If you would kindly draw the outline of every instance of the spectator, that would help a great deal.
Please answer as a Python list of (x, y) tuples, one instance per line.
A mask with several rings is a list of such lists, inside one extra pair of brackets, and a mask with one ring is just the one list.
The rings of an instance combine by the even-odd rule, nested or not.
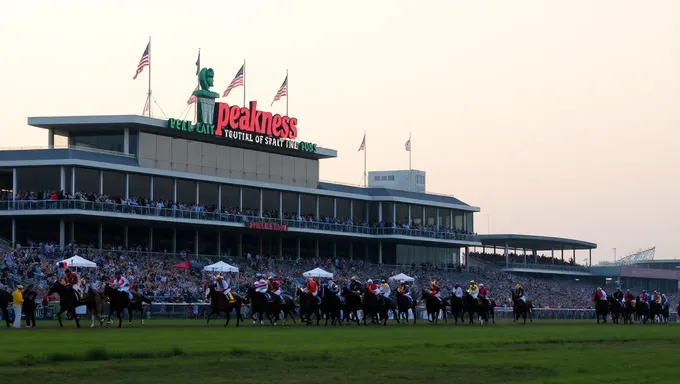
[(33, 285), (29, 284), (26, 289), (23, 293), (23, 299), (24, 299), (22, 311), (23, 311), (26, 323), (26, 328), (33, 328), (36, 326), (35, 319), (35, 312), (36, 306), (35, 301), (37, 297), (37, 293), (33, 289)]
[(18, 285), (12, 296), (13, 301), (14, 319), (13, 328), (21, 328), (21, 319), (22, 311), (23, 297), (22, 293), (23, 287), (22, 285)]

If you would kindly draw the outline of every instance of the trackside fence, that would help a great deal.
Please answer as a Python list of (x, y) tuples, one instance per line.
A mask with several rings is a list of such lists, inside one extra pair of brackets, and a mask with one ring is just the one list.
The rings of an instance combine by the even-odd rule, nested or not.
[[(149, 305), (145, 305), (145, 318), (150, 319), (156, 318), (163, 319), (204, 319), (210, 309), (209, 304), (205, 303), (153, 303)], [(543, 319), (566, 320), (596, 319), (594, 309), (539, 308), (533, 309), (533, 320), (539, 320)], [(59, 304), (53, 303), (47, 306), (38, 305), (36, 312), (36, 318), (46, 320), (54, 319)], [(496, 319), (512, 319), (512, 309), (505, 307), (498, 307), (495, 311), (495, 315)], [(416, 308), (416, 313), (419, 319), (426, 319), (425, 307), (420, 306)], [(250, 307), (246, 305), (242, 310), (243, 314), (247, 319), (250, 315)], [(676, 313), (671, 313), (668, 321), (677, 322), (678, 318)], [(108, 313), (108, 303), (104, 303), (102, 307), (103, 313)], [(451, 313), (447, 312), (447, 318), (451, 318)], [(138, 319), (138, 311), (134, 316)], [(225, 318), (223, 313), (220, 318)]]

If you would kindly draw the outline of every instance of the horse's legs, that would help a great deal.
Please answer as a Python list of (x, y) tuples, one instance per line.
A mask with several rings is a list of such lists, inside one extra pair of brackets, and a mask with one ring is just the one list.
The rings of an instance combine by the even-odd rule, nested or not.
[(61, 315), (66, 311), (60, 308), (60, 310), (57, 314), (57, 318), (60, 326), (61, 327), (63, 328), (63, 324), (61, 320)]
[(208, 314), (206, 320), (206, 325), (210, 324), (209, 323), (210, 318), (214, 313), (212, 310), (211, 313)]
[(80, 325), (78, 315), (76, 313), (75, 308), (72, 312), (72, 314), (74, 318), (77, 328), (80, 328)]
[(123, 321), (122, 309), (118, 309), (117, 312), (118, 317), (119, 321), (119, 323), (118, 327), (121, 328), (122, 328), (122, 319)]
[(226, 311), (226, 318), (225, 327), (227, 327), (229, 323), (230, 319), (230, 311)]

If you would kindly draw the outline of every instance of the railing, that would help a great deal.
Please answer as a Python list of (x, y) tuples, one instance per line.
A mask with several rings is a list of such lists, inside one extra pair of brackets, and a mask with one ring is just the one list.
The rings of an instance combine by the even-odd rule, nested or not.
[(51, 148), (47, 146), (23, 147), (4, 147), (0, 148), (0, 151), (16, 151), (39, 150), (66, 149), (76, 150), (111, 155), (120, 156), (125, 157), (136, 158), (136, 154), (127, 154), (120, 152), (101, 149), (83, 146), (71, 145), (55, 145)]
[(477, 236), (452, 232), (438, 231), (427, 229), (420, 230), (414, 229), (359, 226), (348, 224), (326, 223), (313, 221), (284, 219), (200, 211), (193, 211), (165, 208), (74, 200), (19, 200), (15, 201), (0, 201), (0, 211), (73, 210), (77, 210), (123, 214), (133, 216), (137, 215), (167, 218), (200, 220), (204, 221), (240, 223), (245, 225), (249, 222), (257, 222), (276, 223), (286, 225), (290, 228), (311, 229), (324, 231), (371, 235), (395, 235), (446, 240), (469, 241), (477, 241)]
[(557, 270), (583, 272), (588, 272), (588, 269), (585, 267), (576, 265), (576, 266), (555, 265), (551, 264), (544, 264), (524, 263), (512, 262), (508, 264), (504, 262), (497, 262), (497, 266), (498, 265), (503, 268), (517, 268), (534, 269)]
[[(208, 303), (153, 303), (150, 305), (145, 305), (145, 314), (148, 319), (186, 319), (205, 318), (210, 307)], [(543, 308), (537, 308), (532, 310), (532, 317), (534, 321), (549, 320), (595, 320), (595, 313), (593, 309)], [(44, 320), (51, 320), (55, 318), (55, 314), (58, 307), (58, 302), (53, 302), (46, 306), (39, 304), (37, 305), (36, 318)], [(512, 309), (507, 307), (499, 307), (495, 309), (495, 319), (508, 321), (513, 318)], [(415, 311), (419, 319), (426, 319), (427, 315), (424, 306), (418, 306)], [(242, 310), (245, 319), (248, 321), (251, 313), (249, 305), (245, 305)], [(669, 322), (677, 322), (678, 318), (677, 313), (671, 312), (669, 318)], [(102, 304), (102, 313), (108, 313), (108, 303)], [(447, 312), (447, 317), (451, 322), (451, 313)], [(85, 320), (90, 318), (86, 315)], [(358, 316), (361, 318), (361, 311)], [(14, 314), (10, 314), (11, 319)]]

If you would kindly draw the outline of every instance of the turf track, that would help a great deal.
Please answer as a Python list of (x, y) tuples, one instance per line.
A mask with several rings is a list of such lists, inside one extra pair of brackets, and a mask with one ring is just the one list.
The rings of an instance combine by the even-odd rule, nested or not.
[(310, 326), (253, 326), (251, 320), (237, 330), (232, 324), (225, 330), (222, 319), (206, 327), (203, 320), (150, 320), (143, 326), (138, 323), (120, 328), (75, 329), (73, 322), (66, 322), (63, 330), (54, 322), (41, 322), (36, 330), (0, 329), (0, 381), (5, 382), (58, 382), (77, 378), (78, 382), (104, 381), (108, 383), (186, 383), (194, 380), (204, 384), (229, 381), (252, 383), (275, 379), (277, 384), (319, 381), (339, 383), (417, 383), (433, 380), (443, 384), (460, 380), (490, 383), (677, 383), (680, 372), (677, 357), (680, 347), (680, 325), (595, 325), (593, 321), (540, 321), (526, 326), (505, 321), (489, 326), (416, 325), (398, 325), (390, 322), (387, 327), (364, 326), (322, 327)]

